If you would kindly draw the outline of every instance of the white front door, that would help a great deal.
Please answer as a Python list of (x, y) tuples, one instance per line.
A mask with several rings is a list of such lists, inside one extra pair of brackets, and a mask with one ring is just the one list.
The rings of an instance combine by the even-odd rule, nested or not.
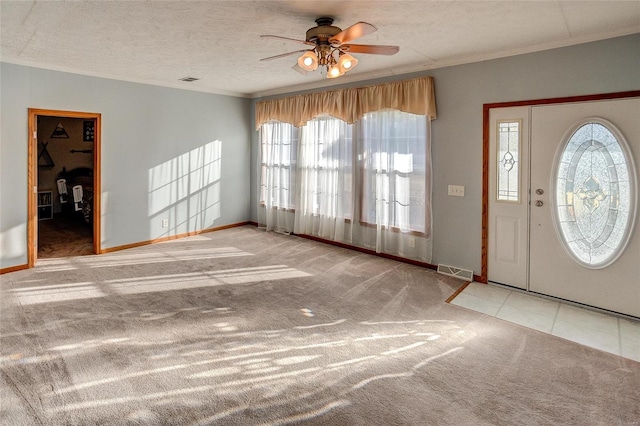
[[(491, 109), (490, 116), (488, 279), (492, 281), (640, 318), (640, 224), (636, 223), (637, 177), (634, 164), (640, 164), (640, 98), (629, 99)], [(513, 156), (514, 132), (518, 128), (519, 155)], [(505, 138), (513, 138), (511, 145), (505, 145)], [(512, 171), (519, 164), (517, 176)]]
[(640, 163), (640, 98), (533, 107), (531, 118), (531, 160), (530, 257), (529, 290), (633, 316), (640, 317), (640, 231), (636, 222), (637, 177), (633, 165)]

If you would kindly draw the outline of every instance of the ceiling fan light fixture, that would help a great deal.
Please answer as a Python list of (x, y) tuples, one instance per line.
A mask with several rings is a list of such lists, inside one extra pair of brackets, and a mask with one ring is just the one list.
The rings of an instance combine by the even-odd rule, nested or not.
[(332, 66), (328, 66), (327, 73), (327, 78), (336, 78), (344, 74), (345, 73), (341, 71), (339, 66), (335, 65), (330, 65)]
[(337, 64), (342, 74), (354, 68), (358, 64), (358, 60), (350, 54), (341, 52), (339, 56), (338, 62)]
[[(261, 61), (271, 60), (289, 56), (302, 54), (292, 68), (298, 72), (306, 74), (319, 68), (323, 77), (328, 78), (340, 77), (358, 65), (358, 60), (348, 53), (387, 55), (397, 54), (399, 50), (399, 46), (355, 44), (349, 43), (353, 40), (376, 31), (374, 26), (365, 22), (359, 22), (343, 30), (333, 25), (333, 18), (322, 17), (315, 20), (317, 25), (309, 29), (304, 40), (285, 37), (278, 35), (263, 35), (259, 37), (280, 39), (300, 43), (307, 46), (305, 50), (299, 50), (261, 59)], [(308, 46), (312, 46), (311, 50)]]
[(318, 59), (314, 51), (308, 51), (301, 55), (298, 59), (298, 65), (303, 69), (307, 71), (314, 71), (318, 66)]

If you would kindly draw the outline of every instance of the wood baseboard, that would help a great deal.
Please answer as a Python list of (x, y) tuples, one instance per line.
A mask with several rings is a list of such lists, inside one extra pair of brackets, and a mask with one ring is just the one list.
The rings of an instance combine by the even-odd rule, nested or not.
[(201, 234), (247, 225), (251, 224), (251, 222), (247, 221), (212, 228), (180, 234), (160, 238), (144, 241), (127, 244), (103, 249), (101, 250), (100, 254), (109, 253), (142, 246), (168, 241)]
[(26, 264), (22, 264), (24, 265), (18, 265), (4, 268), (0, 268), (0, 275), (7, 273), (13, 272), (21, 270), (28, 269), (30, 265)]
[[(437, 265), (432, 264), (415, 260), (387, 254), (383, 253), (378, 253), (372, 250), (360, 247), (324, 239), (321, 238), (303, 234), (291, 234), (304, 238), (320, 242), (329, 244), (343, 248), (354, 250), (361, 252), (402, 262), (430, 269), (437, 270)], [(482, 282), (486, 283), (486, 278), (483, 282), (483, 277), (474, 274), (473, 277), (474, 281)], [(250, 221), (248, 224), (255, 226), (259, 226), (257, 222)]]
[(368, 254), (410, 264), (421, 267), (430, 269), (437, 270), (437, 265), (401, 257), (384, 253), (378, 253), (373, 250), (368, 249), (352, 245), (337, 242), (309, 235), (301, 234), (291, 234), (303, 238), (308, 239), (344, 248), (361, 252)]

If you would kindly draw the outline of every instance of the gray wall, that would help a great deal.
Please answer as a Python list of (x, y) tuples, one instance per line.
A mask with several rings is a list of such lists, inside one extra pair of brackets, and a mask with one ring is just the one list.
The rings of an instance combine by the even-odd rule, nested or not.
[[(366, 85), (381, 82), (430, 75), (435, 78), (438, 117), (432, 125), (434, 239), (432, 263), (442, 263), (470, 269), (479, 275), (481, 267), (482, 158), (482, 108), (485, 103), (538, 99), (634, 90), (640, 90), (640, 34), (630, 36), (506, 58), (432, 70), (425, 72), (373, 81), (362, 82), (356, 85)], [(251, 218), (256, 221), (256, 160), (258, 153), (257, 131), (253, 133), (252, 144)], [(448, 184), (465, 185), (465, 198), (447, 196)]]
[[(26, 263), (27, 184), (27, 134), (28, 108), (91, 112), (102, 113), (102, 249), (249, 220), (249, 171), (247, 167), (250, 161), (250, 100), (246, 99), (152, 86), (51, 71), (3, 63), (0, 69), (1, 127), (0, 138), (0, 266), (4, 268)], [(169, 228), (161, 228), (162, 219), (169, 219)]]
[[(3, 63), (0, 68), (1, 127), (0, 138), (0, 264), (3, 268), (26, 263), (27, 177), (27, 108), (36, 108), (95, 112), (102, 113), (102, 166), (103, 214), (102, 247), (107, 248), (205, 228), (256, 219), (256, 178), (258, 145), (253, 123), (254, 102), (244, 99), (171, 89), (43, 70)], [(480, 271), (481, 253), (482, 104), (487, 103), (591, 94), (640, 89), (640, 35), (625, 37), (513, 57), (458, 66), (349, 85), (356, 86), (428, 75), (435, 76), (438, 118), (433, 124), (433, 190), (434, 228), (433, 263), (444, 263)], [(465, 198), (447, 196), (447, 184), (465, 185)], [(171, 221), (168, 229), (161, 228), (160, 223), (165, 217)]]

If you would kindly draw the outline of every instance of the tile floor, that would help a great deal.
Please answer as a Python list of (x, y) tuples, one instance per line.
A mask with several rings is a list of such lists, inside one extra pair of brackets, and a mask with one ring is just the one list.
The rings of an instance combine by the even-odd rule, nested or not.
[(468, 285), (451, 303), (527, 327), (640, 362), (640, 322), (588, 309), (491, 284), (474, 283)]

